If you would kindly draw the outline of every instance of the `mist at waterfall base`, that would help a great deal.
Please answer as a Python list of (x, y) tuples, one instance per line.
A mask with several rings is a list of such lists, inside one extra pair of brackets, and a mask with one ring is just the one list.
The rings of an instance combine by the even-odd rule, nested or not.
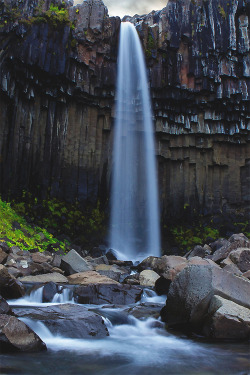
[(146, 68), (142, 49), (136, 29), (130, 22), (121, 23), (118, 65), (118, 74), (116, 94), (116, 108), (113, 149), (113, 167), (111, 201), (110, 247), (118, 253), (119, 259), (136, 261), (145, 258), (150, 255), (155, 256), (160, 256), (160, 241), (158, 195), (153, 125), (151, 107)]

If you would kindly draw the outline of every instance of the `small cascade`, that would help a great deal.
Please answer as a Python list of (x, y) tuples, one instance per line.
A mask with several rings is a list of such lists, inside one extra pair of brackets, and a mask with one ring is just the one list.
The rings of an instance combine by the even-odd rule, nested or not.
[(143, 294), (140, 303), (143, 302), (148, 302), (152, 303), (163, 304), (163, 306), (166, 302), (167, 296), (165, 295), (160, 295), (162, 296), (157, 295), (157, 293), (150, 289), (145, 288), (143, 291)]
[(66, 288), (60, 287), (60, 289), (59, 293), (56, 293), (53, 298), (51, 302), (56, 304), (59, 303), (59, 304), (64, 303), (74, 303), (73, 295), (72, 291), (68, 288)]
[(26, 295), (22, 298), (17, 299), (8, 301), (9, 305), (22, 306), (30, 305), (31, 306), (38, 305), (42, 304), (43, 300), (43, 292), (44, 286), (32, 291), (31, 292), (29, 295)]
[(9, 305), (14, 306), (42, 306), (50, 304), (74, 303), (76, 303), (74, 301), (73, 294), (70, 288), (66, 288), (62, 286), (59, 286), (59, 291), (54, 296), (51, 302), (48, 302), (44, 303), (43, 300), (43, 292), (44, 286), (41, 287), (33, 291), (32, 290), (30, 294), (18, 299), (14, 300), (10, 300), (8, 301)]
[(53, 334), (50, 331), (41, 321), (36, 321), (29, 318), (18, 318), (21, 320), (35, 332), (43, 341), (47, 343), (48, 341), (54, 338)]

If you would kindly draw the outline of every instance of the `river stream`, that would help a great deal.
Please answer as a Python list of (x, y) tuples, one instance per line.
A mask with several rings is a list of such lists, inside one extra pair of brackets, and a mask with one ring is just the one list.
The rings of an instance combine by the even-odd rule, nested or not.
[[(184, 336), (171, 334), (165, 330), (160, 321), (150, 318), (139, 320), (132, 316), (125, 319), (118, 319), (123, 312), (123, 308), (105, 308), (98, 306), (87, 306), (102, 314), (111, 336), (101, 339), (73, 339), (62, 336), (55, 336), (48, 330), (42, 322), (32, 320), (28, 318), (21, 319), (38, 334), (47, 345), (47, 352), (0, 355), (0, 374), (31, 375), (55, 374), (66, 375), (150, 375), (154, 374), (161, 375), (175, 375), (179, 374), (194, 375), (246, 375), (250, 373), (249, 343), (225, 343), (218, 344), (192, 340)], [(73, 302), (68, 291), (54, 298), (53, 303), (44, 304), (41, 300), (42, 293), (41, 288), (31, 295), (16, 301), (9, 301), (12, 307), (39, 306)], [(155, 296), (144, 295), (144, 302), (164, 303), (164, 298)]]

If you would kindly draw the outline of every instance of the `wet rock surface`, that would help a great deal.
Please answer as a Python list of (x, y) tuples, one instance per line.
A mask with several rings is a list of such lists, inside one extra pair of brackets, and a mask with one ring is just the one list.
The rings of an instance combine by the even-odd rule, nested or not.
[(2, 297), (11, 299), (18, 298), (23, 296), (25, 292), (23, 285), (13, 276), (8, 272), (8, 268), (2, 265), (0, 265), (0, 294)]
[(2, 314), (0, 314), (0, 349), (1, 353), (8, 352), (14, 352), (18, 351), (27, 352), (34, 352), (39, 351), (46, 350), (46, 346), (42, 340), (24, 323), (13, 316)]
[(207, 317), (204, 325), (203, 330), (206, 336), (219, 339), (248, 339), (250, 336), (250, 309), (239, 305), (227, 299), (225, 299), (219, 296), (215, 295), (211, 300), (208, 312), (208, 317)]
[[(237, 305), (239, 310), (238, 320), (241, 321), (240, 314), (241, 306), (243, 307), (242, 315), (244, 312), (245, 320), (240, 329), (238, 338), (245, 338), (249, 336), (248, 330), (243, 334), (243, 327), (248, 327), (248, 317), (250, 310), (249, 296), (250, 290), (250, 284), (247, 279), (235, 275), (229, 272), (210, 266), (191, 265), (182, 270), (171, 284), (169, 290), (166, 305), (162, 310), (161, 317), (169, 326), (190, 327), (195, 330), (216, 337), (223, 336), (222, 331), (217, 332), (218, 328), (213, 328), (214, 323), (216, 327), (218, 320), (225, 322), (225, 326), (224, 338), (235, 338), (235, 327), (230, 328), (230, 306), (232, 306), (232, 311), (236, 312)], [(217, 309), (213, 307), (214, 296), (218, 296), (228, 300), (233, 304), (228, 306), (228, 311), (222, 308), (218, 305)], [(217, 314), (209, 320), (210, 323), (205, 322), (210, 312), (219, 310)], [(206, 329), (202, 328), (205, 323)]]
[(43, 307), (36, 308), (14, 309), (15, 313), (20, 317), (28, 317), (32, 319), (42, 321), (51, 332), (56, 335), (61, 335), (72, 338), (89, 338), (93, 337), (100, 338), (105, 337), (109, 335), (108, 330), (101, 316), (88, 310), (88, 309), (82, 306), (70, 304), (62, 304), (57, 306)]
[(82, 285), (76, 288), (74, 292), (75, 297), (78, 303), (85, 304), (109, 304), (126, 305), (133, 304), (139, 301), (141, 297), (142, 293), (142, 289), (138, 287), (124, 284), (111, 284), (113, 285), (105, 284), (91, 284), (89, 285)]
[[(67, 301), (93, 305), (105, 305), (99, 308), (93, 307), (96, 312), (107, 317), (111, 316), (116, 321), (124, 320), (125, 325), (129, 320), (130, 315), (142, 320), (150, 316), (158, 318), (161, 309), (161, 317), (168, 327), (187, 330), (216, 339), (248, 339), (249, 335), (250, 287), (248, 238), (241, 233), (230, 236), (229, 240), (221, 239), (198, 248), (201, 258), (197, 254), (197, 246), (184, 257), (172, 255), (165, 255), (161, 257), (149, 257), (138, 264), (116, 260), (110, 260), (103, 254), (94, 259), (85, 252), (84, 258), (77, 254), (78, 263), (91, 264), (95, 271), (78, 272), (65, 278), (63, 269), (57, 269), (61, 272), (26, 276), (17, 280), (8, 272), (13, 269), (13, 262), (6, 261), (6, 266), (0, 264), (0, 279), (1, 293), (5, 295), (7, 299), (22, 297), (26, 287), (26, 293), (31, 295), (40, 289), (40, 302), (51, 302), (57, 293), (58, 301), (63, 302)], [(14, 311), (18, 316), (27, 317), (37, 320), (41, 319), (53, 333), (63, 332), (64, 324), (68, 337), (80, 337), (79, 328), (85, 336), (102, 337), (107, 334), (106, 327), (103, 323), (100, 315), (95, 316), (83, 306), (71, 304), (26, 309), (14, 307)], [(16, 245), (9, 248), (5, 247), (5, 253), (17, 262), (26, 260), (29, 265), (26, 271), (31, 273), (30, 269), (32, 264), (50, 265), (55, 260), (47, 253), (35, 255), (26, 251), (21, 251)], [(1, 297), (0, 302), (0, 315), (13, 314), (7, 302)], [(154, 296), (154, 290), (164, 298), (160, 298), (161, 303), (148, 301), (149, 296)], [(211, 259), (215, 255), (219, 255), (216, 263)], [(14, 289), (6, 289), (13, 282)], [(13, 290), (19, 293), (14, 297)], [(166, 305), (161, 308), (167, 297)], [(202, 251), (209, 249), (207, 253)], [(119, 313), (115, 311), (118, 307)]]

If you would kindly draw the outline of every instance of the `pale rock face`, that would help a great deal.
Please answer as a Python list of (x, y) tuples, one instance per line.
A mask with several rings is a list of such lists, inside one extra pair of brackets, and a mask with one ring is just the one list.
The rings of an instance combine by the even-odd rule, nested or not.
[(140, 273), (139, 280), (141, 286), (149, 286), (154, 287), (156, 280), (158, 280), (160, 276), (155, 272), (151, 270), (145, 270)]
[(229, 300), (223, 298), (219, 296), (215, 295), (212, 299), (208, 310), (208, 314), (209, 318), (207, 319), (203, 328), (203, 332), (209, 337), (227, 339), (246, 339), (250, 337), (250, 309), (239, 305)]
[(69, 284), (81, 285), (98, 284), (120, 284), (114, 280), (102, 275), (95, 271), (87, 271), (85, 272), (80, 272), (69, 276), (68, 279)]

